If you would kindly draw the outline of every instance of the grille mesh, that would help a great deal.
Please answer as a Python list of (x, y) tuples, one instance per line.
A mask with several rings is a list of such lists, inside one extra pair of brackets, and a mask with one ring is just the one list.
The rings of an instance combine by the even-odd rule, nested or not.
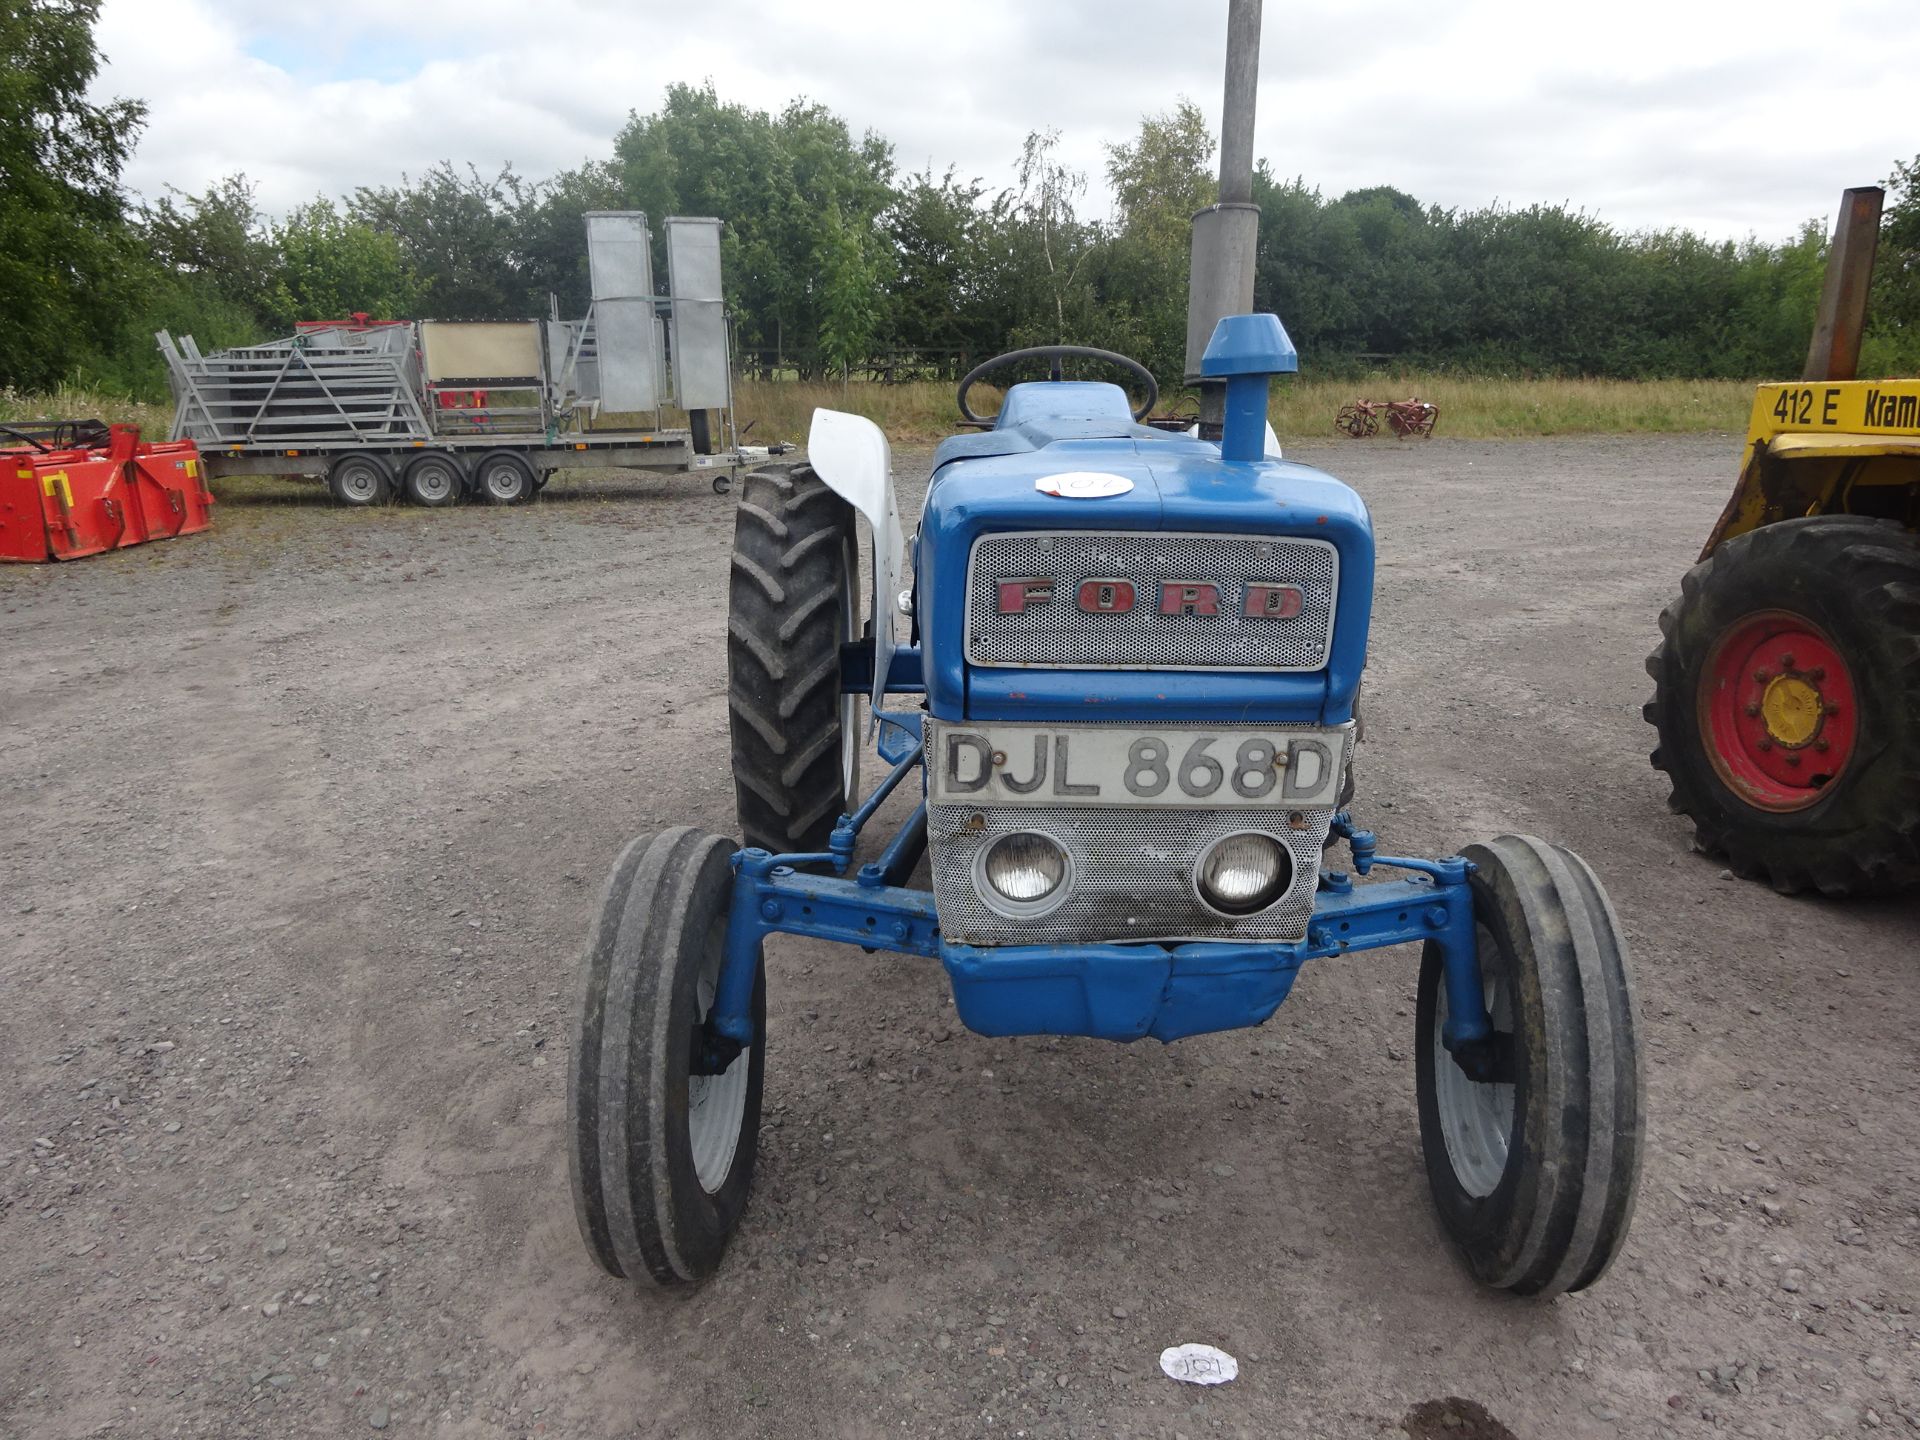
[[(1334, 812), (1332, 807), (1287, 811), (1229, 812), (1201, 809), (1014, 808), (929, 805), (929, 844), (936, 906), (944, 935), (953, 942), (977, 945), (1207, 939), (1303, 939), (1310, 919), (1320, 860)], [(1036, 919), (1007, 919), (986, 906), (973, 887), (974, 856), (999, 835), (1022, 830), (1041, 830), (1062, 842), (1074, 857), (1075, 891), (1054, 912)], [(1250, 918), (1226, 919), (1201, 906), (1190, 888), (1193, 866), (1200, 852), (1219, 836), (1248, 829), (1272, 835), (1291, 851), (1295, 867), (1294, 884), (1278, 904)], [(1352, 729), (1341, 757), (1342, 774), (1352, 755)], [(1306, 823), (1299, 831), (1288, 826), (1288, 813), (1298, 813)]]
[[(974, 664), (1005, 667), (1130, 669), (1246, 669), (1317, 670), (1326, 663), (1332, 627), (1338, 553), (1328, 541), (1281, 537), (1078, 531), (1058, 534), (1016, 533), (981, 536), (973, 548), (969, 579), (968, 658)], [(1220, 586), (1222, 614), (1170, 616), (1158, 614), (1158, 585), (1164, 581), (1207, 581)], [(1300, 586), (1304, 598), (1301, 614), (1287, 619), (1248, 619), (1241, 614), (1243, 586), (1250, 581)], [(1087, 614), (1076, 603), (1078, 583), (1095, 577), (1133, 580), (1140, 597), (1133, 611), (1120, 614)], [(1029, 577), (1054, 580), (1054, 600), (1012, 615), (996, 612), (997, 581)]]

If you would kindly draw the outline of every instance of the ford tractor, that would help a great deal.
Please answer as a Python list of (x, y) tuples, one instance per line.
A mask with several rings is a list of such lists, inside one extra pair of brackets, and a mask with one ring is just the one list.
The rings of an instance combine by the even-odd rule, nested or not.
[[(1355, 965), (1364, 951), (1421, 946), (1413, 1047), (1419, 1136), (1442, 1227), (1486, 1285), (1543, 1297), (1592, 1285), (1621, 1249), (1633, 1209), (1644, 1129), (1638, 1019), (1621, 930), (1599, 878), (1578, 856), (1547, 840), (1508, 834), (1436, 859), (1388, 855), (1348, 808), (1375, 569), (1375, 536), (1363, 501), (1338, 479), (1278, 456), (1266, 420), (1271, 377), (1297, 369), (1294, 347), (1274, 314), (1221, 318), (1204, 347), (1201, 375), (1221, 394), (1218, 440), (1143, 425), (1156, 392), (1141, 366), (1142, 403), (1116, 383), (1060, 378), (1059, 346), (1051, 378), (1012, 385), (989, 428), (941, 443), (908, 550), (881, 430), (853, 414), (816, 412), (805, 463), (751, 473), (738, 499), (727, 635), (732, 758), (741, 840), (681, 827), (633, 840), (608, 878), (584, 958), (569, 1084), (569, 1155), (580, 1233), (604, 1270), (639, 1283), (693, 1283), (713, 1273), (744, 1213), (753, 1176), (767, 1047), (768, 941), (787, 934), (922, 957), (943, 969), (960, 1021), (983, 1036), (1064, 1035), (1162, 1042), (1268, 1022), (1308, 961)], [(906, 819), (882, 840), (873, 819), (898, 791)], [(857, 784), (869, 735), (879, 763), (877, 784)], [(856, 514), (872, 536), (863, 586)]]

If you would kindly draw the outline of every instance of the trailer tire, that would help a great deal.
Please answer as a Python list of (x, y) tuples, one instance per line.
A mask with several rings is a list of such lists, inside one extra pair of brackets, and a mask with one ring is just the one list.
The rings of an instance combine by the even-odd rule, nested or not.
[(428, 451), (413, 457), (407, 464), (403, 478), (403, 487), (408, 500), (415, 504), (432, 508), (452, 505), (460, 499), (465, 480), (457, 460), (446, 452)]
[(357, 508), (362, 508), (386, 503), (392, 496), (392, 474), (387, 462), (381, 457), (370, 454), (346, 454), (333, 461), (327, 472), (327, 485), (336, 503)]
[(519, 505), (531, 500), (538, 487), (532, 468), (523, 458), (510, 452), (482, 456), (474, 466), (475, 488), (484, 499), (494, 505)]
[(711, 1010), (724, 961), (732, 891), (731, 842), (686, 826), (632, 841), (619, 858), (601, 894), (600, 912), (582, 961), (568, 1084), (569, 1168), (580, 1234), (601, 1268), (643, 1286), (693, 1283), (714, 1273), (746, 1206), (755, 1168), (766, 1049), (764, 968), (757, 974), (749, 1010), (754, 1039), (718, 1073), (696, 1073), (695, 1048)]
[(732, 758), (738, 814), (746, 845), (777, 853), (822, 852), (838, 815), (850, 808), (858, 788), (858, 698), (841, 693), (839, 648), (861, 633), (854, 511), (806, 464), (758, 469), (745, 476), (736, 512), (728, 625), (728, 688)]
[(1646, 661), (1656, 691), (1642, 713), (1660, 737), (1650, 759), (1671, 781), (1670, 807), (1694, 821), (1698, 849), (1723, 855), (1736, 875), (1768, 881), (1783, 894), (1813, 889), (1831, 897), (1893, 893), (1920, 884), (1920, 539), (1895, 521), (1842, 514), (1784, 520), (1727, 540), (1683, 577), (1681, 596), (1659, 617), (1663, 640)]
[(1447, 989), (1439, 946), (1429, 941), (1422, 958), (1416, 1004), (1416, 1088), (1423, 1157), (1441, 1223), (1480, 1282), (1520, 1294), (1546, 1297), (1585, 1288), (1602, 1276), (1623, 1245), (1635, 1208), (1644, 1135), (1644, 1087), (1634, 997), (1624, 942), (1612, 907), (1591, 868), (1571, 852), (1531, 837), (1510, 835), (1462, 850), (1469, 861), (1481, 966), (1496, 1032), (1506, 1037), (1510, 1079), (1503, 1083), (1471, 1080), (1441, 1043)]

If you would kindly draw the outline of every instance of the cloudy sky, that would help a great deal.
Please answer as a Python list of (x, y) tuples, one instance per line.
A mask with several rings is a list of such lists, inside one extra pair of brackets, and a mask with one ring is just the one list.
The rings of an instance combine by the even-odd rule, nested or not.
[[(234, 170), (255, 178), (268, 211), (417, 172), (443, 157), (540, 176), (606, 154), (627, 112), (655, 108), (667, 82), (711, 80), (723, 98), (771, 109), (804, 95), (893, 140), (902, 169), (933, 165), (1002, 185), (1027, 131), (1057, 127), (1067, 159), (1090, 174), (1090, 207), (1104, 213), (1103, 145), (1127, 138), (1141, 115), (1191, 97), (1217, 126), (1226, 0), (1001, 0), (786, 3), (770, 0), (405, 0), (105, 0), (99, 39), (109, 60), (96, 90), (146, 99), (151, 119), (127, 178), (139, 192), (198, 188)], [(1830, 216), (1843, 186), (1881, 181), (1895, 159), (1920, 153), (1920, 28), (1916, 0), (1665, 0), (1588, 6), (1544, 0), (1429, 0), (1422, 4), (1268, 0), (1265, 9), (1257, 151), (1279, 175), (1299, 175), (1329, 193), (1387, 183), (1448, 206), (1569, 201), (1625, 228), (1685, 225), (1717, 236), (1783, 238), (1807, 217)]]

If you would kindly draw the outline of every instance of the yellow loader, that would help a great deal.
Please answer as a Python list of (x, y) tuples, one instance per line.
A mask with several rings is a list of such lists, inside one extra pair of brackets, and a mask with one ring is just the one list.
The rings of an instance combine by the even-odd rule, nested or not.
[(1846, 191), (1804, 379), (1757, 387), (1739, 482), (1675, 600), (1659, 618), (1663, 638), (1646, 663), (1656, 688), (1643, 713), (1660, 737), (1650, 759), (1672, 781), (1671, 807), (1693, 819), (1700, 849), (1723, 855), (1734, 872), (1790, 892), (1813, 890), (1832, 896), (1888, 893), (1920, 884), (1920, 379), (1873, 381), (1855, 379), (1883, 192), (1870, 188)]

